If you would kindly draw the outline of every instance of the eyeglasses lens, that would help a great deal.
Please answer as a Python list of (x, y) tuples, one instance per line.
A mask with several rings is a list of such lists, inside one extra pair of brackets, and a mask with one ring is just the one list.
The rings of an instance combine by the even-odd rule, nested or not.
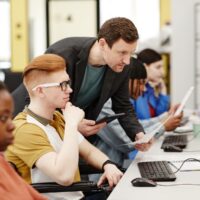
[(66, 81), (63, 81), (61, 84), (60, 82), (61, 88), (63, 91), (67, 90), (67, 88), (71, 86), (71, 84), (70, 80)]

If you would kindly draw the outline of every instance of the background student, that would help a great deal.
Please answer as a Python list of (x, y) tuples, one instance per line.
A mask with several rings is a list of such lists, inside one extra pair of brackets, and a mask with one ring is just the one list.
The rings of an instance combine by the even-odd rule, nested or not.
[[(154, 123), (159, 120), (160, 122), (168, 116), (171, 115), (175, 112), (178, 107), (178, 105), (172, 106), (170, 109), (170, 102), (166, 87), (164, 80), (164, 74), (163, 63), (161, 55), (159, 53), (152, 49), (145, 49), (138, 53), (138, 59), (143, 62), (146, 68), (147, 74), (147, 82), (146, 82), (143, 94), (137, 98), (137, 100), (131, 98), (131, 102), (134, 108), (138, 118), (141, 120), (147, 120), (145, 121), (147, 122), (143, 121), (143, 124), (149, 124), (148, 119), (153, 118), (152, 123)], [(169, 131), (173, 130), (178, 126), (180, 125), (181, 117), (182, 119), (182, 114), (181, 114), (176, 117), (171, 116), (170, 123), (170, 125), (166, 124), (165, 126), (165, 130)], [(158, 117), (159, 118), (154, 118), (154, 117)]]
[(12, 144), (14, 139), (13, 133), (12, 133), (14, 129), (14, 125), (12, 122), (12, 114), (14, 107), (13, 100), (5, 85), (0, 81), (0, 174), (1, 172), (0, 179), (0, 196), (1, 200), (8, 200), (6, 199), (13, 200), (45, 200), (46, 198), (41, 195), (36, 191), (20, 177), (8, 163), (5, 159), (4, 156), (4, 151), (7, 149), (8, 145)]
[(164, 74), (163, 63), (161, 55), (157, 52), (152, 49), (145, 49), (138, 53), (138, 59), (142, 62), (143, 62), (146, 68), (147, 74), (147, 80), (143, 94), (135, 101), (133, 101), (133, 104), (136, 112), (139, 119), (148, 119), (152, 117), (155, 117), (169, 110), (170, 106), (170, 102), (166, 87), (164, 80)]

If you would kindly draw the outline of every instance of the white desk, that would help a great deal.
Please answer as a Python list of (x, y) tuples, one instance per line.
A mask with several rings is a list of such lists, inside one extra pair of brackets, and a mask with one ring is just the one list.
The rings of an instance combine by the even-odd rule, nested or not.
[(145, 187), (136, 187), (132, 186), (131, 181), (133, 179), (140, 176), (140, 174), (137, 166), (137, 162), (143, 161), (162, 160), (183, 160), (191, 157), (200, 159), (200, 138), (196, 138), (188, 143), (186, 150), (199, 150), (199, 152), (164, 152), (160, 148), (163, 138), (159, 138), (155, 143), (149, 151), (145, 153), (139, 153), (136, 158), (132, 163), (118, 184), (110, 195), (108, 200), (129, 200), (134, 199), (145, 200), (149, 199), (150, 200), (180, 200), (178, 199), (185, 200), (193, 200), (200, 199), (200, 171), (180, 172), (176, 173), (176, 177), (177, 177), (176, 181), (172, 182), (157, 182), (164, 185), (188, 183), (199, 184), (199, 186), (188, 186), (190, 185), (182, 186), (167, 186)]

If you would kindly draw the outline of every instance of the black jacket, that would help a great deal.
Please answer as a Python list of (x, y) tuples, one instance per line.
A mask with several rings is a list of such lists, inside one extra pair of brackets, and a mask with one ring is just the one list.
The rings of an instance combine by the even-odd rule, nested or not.
[[(105, 74), (101, 92), (98, 97), (90, 106), (85, 109), (85, 113), (86, 119), (91, 119), (95, 120), (98, 116), (105, 102), (110, 98), (112, 99), (112, 108), (115, 113), (125, 112), (127, 115), (119, 120), (120, 123), (125, 130), (129, 137), (134, 141), (135, 134), (143, 130), (143, 129), (136, 118), (135, 114), (129, 100), (128, 82), (129, 80), (129, 68), (127, 65), (121, 73), (117, 73), (113, 71), (107, 66)], [(95, 42), (97, 38), (85, 37), (75, 37), (71, 38), (67, 38), (59, 41), (50, 46), (45, 53), (53, 53), (62, 56), (68, 64), (67, 71), (72, 82), (72, 86), (73, 92), (71, 95), (71, 102), (74, 104), (81, 86), (88, 60), (89, 53), (92, 46)], [(17, 109), (15, 114), (22, 110), (25, 104), (23, 95), (25, 94), (24, 90), (26, 89), (22, 85), (12, 93), (15, 101), (15, 105)]]

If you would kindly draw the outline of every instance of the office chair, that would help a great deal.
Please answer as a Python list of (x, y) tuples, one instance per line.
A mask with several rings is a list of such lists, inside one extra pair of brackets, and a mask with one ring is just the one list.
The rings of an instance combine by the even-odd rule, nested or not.
[(4, 71), (5, 75), (5, 79), (4, 82), (8, 88), (10, 92), (14, 91), (22, 82), (22, 72), (12, 72), (8, 70), (6, 70)]

